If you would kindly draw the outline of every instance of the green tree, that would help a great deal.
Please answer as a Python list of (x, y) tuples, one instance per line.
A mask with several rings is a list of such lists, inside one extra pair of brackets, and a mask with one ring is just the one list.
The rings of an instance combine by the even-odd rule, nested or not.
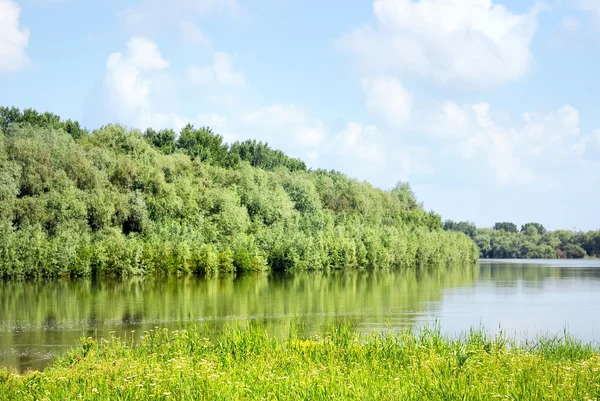
[(586, 253), (584, 249), (578, 245), (574, 244), (567, 244), (564, 249), (564, 250), (568, 259), (580, 259), (585, 257)]
[(384, 191), (335, 171), (307, 170), (304, 163), (260, 142), (246, 141), (229, 146), (208, 128), (185, 127), (176, 140), (174, 131), (147, 129), (144, 133), (112, 123), (89, 133), (73, 122), (65, 121), (50, 113), (0, 107), (0, 277), (42, 277), (104, 275), (215, 273), (272, 269), (292, 271), (364, 268), (374, 269), (427, 267), (433, 269), (459, 263), (473, 263), (479, 256), (479, 250), (466, 234), (444, 231), (441, 216), (433, 211), (427, 211), (420, 205), (408, 183), (400, 183), (391, 191)]
[(182, 129), (175, 148), (180, 149), (192, 158), (197, 159), (218, 165), (224, 165), (227, 159), (228, 151), (228, 147), (223, 142), (222, 136), (215, 134), (209, 127), (203, 127), (199, 129), (195, 129), (190, 123)]
[(449, 231), (453, 231), (462, 232), (469, 236), (469, 237), (474, 238), (477, 232), (477, 228), (473, 222), (466, 221), (466, 222), (460, 221), (462, 222), (455, 222), (451, 220), (446, 220), (444, 223), (444, 230)]
[(519, 232), (518, 231), (517, 227), (514, 223), (510, 222), (496, 222), (493, 228), (495, 230), (502, 230), (506, 232), (513, 233)]
[(541, 235), (545, 235), (546, 231), (545, 227), (541, 224), (540, 223), (530, 222), (532, 223), (528, 223), (521, 226), (521, 232), (527, 232), (528, 228), (533, 227), (537, 230), (535, 231)]

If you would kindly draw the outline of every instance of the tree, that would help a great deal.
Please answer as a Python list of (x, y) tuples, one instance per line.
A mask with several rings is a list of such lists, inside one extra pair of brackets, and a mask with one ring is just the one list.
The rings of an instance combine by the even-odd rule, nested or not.
[(237, 141), (229, 148), (229, 166), (234, 166), (238, 160), (243, 160), (249, 162), (251, 166), (261, 168), (267, 170), (274, 170), (278, 167), (285, 167), (291, 171), (306, 171), (306, 164), (300, 160), (289, 157), (279, 150), (274, 150), (269, 147), (267, 143), (259, 142), (255, 140), (247, 140), (242, 142)]
[(474, 238), (476, 233), (477, 229), (474, 223), (469, 221), (462, 221), (457, 223), (451, 220), (446, 220), (444, 223), (444, 230), (449, 231), (453, 231), (462, 232), (468, 235), (469, 237)]
[(419, 206), (415, 195), (409, 183), (408, 182), (398, 181), (397, 183), (391, 191), (392, 195), (394, 195), (401, 203), (404, 208), (409, 210), (418, 208)]
[(33, 126), (55, 129), (59, 130), (62, 129), (75, 139), (79, 139), (90, 133), (88, 131), (80, 126), (79, 122), (70, 120), (62, 121), (59, 116), (48, 112), (40, 113), (32, 109), (26, 109), (22, 112), (17, 108), (0, 107), (0, 127), (5, 129), (14, 124), (27, 123)]
[(219, 271), (338, 269), (361, 267), (377, 269), (445, 266), (451, 263), (474, 263), (480, 255), (477, 246), (466, 234), (444, 231), (440, 215), (419, 205), (409, 184), (401, 182), (391, 191), (384, 191), (335, 171), (307, 171), (303, 162), (260, 142), (246, 141), (229, 146), (208, 128), (185, 127), (177, 139), (173, 131), (148, 129), (144, 133), (111, 123), (88, 134), (77, 122), (64, 121), (54, 114), (0, 107), (0, 277), (42, 277), (100, 275), (215, 273)]
[(540, 235), (544, 235), (546, 233), (546, 229), (545, 228), (542, 224), (534, 222), (530, 222), (532, 223), (527, 223), (521, 226), (521, 232), (526, 233), (528, 228), (531, 227), (535, 227), (537, 231)]
[(223, 142), (223, 138), (219, 135), (215, 134), (209, 127), (203, 127), (199, 129), (195, 129), (192, 124), (187, 124), (182, 130), (176, 144), (176, 148), (180, 149), (186, 153), (191, 158), (217, 165), (224, 165), (228, 154), (228, 147)]
[(584, 249), (578, 245), (574, 244), (569, 244), (563, 249), (566, 253), (567, 258), (572, 259), (580, 259), (585, 257), (586, 253)]
[(494, 225), (493, 229), (497, 231), (502, 230), (506, 232), (514, 233), (518, 232), (518, 228), (517, 227), (514, 223), (510, 222), (498, 222)]
[(144, 136), (147, 141), (166, 154), (170, 154), (174, 151), (175, 145), (175, 132), (169, 129), (165, 129), (160, 131), (156, 131), (150, 128), (148, 128), (144, 134)]

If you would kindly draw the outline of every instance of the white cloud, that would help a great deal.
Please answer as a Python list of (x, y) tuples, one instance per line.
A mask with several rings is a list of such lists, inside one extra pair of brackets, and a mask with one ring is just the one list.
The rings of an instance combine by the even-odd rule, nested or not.
[(196, 119), (200, 125), (204, 126), (208, 126), (214, 128), (218, 130), (223, 129), (227, 127), (229, 123), (229, 119), (226, 117), (219, 114), (213, 113), (205, 114), (201, 113), (196, 115)]
[(562, 126), (567, 134), (575, 136), (579, 135), (580, 131), (579, 124), (579, 111), (570, 105), (566, 105), (557, 110), (557, 117)]
[(600, 129), (599, 129), (595, 131), (593, 135), (594, 138), (598, 147), (600, 147)]
[(186, 42), (194, 45), (203, 50), (208, 50), (213, 46), (209, 38), (194, 24), (188, 21), (182, 22), (179, 26), (179, 30), (182, 37)]
[(19, 5), (11, 0), (0, 0), (0, 72), (18, 70), (27, 64), (28, 58), (25, 53), (29, 41), (30, 33), (28, 29), (19, 26), (20, 13), (21, 11)]
[(265, 126), (270, 125), (274, 126), (291, 125), (296, 125), (304, 123), (307, 119), (307, 113), (301, 108), (295, 105), (274, 104), (274, 105), (264, 107), (246, 112), (241, 115), (241, 119), (244, 124)]
[(576, 17), (570, 16), (565, 16), (561, 21), (561, 25), (563, 29), (567, 34), (572, 36), (576, 34), (577, 34), (581, 27), (581, 25), (580, 21)]
[(500, 182), (521, 184), (531, 182), (551, 167), (573, 159), (574, 153), (580, 154), (585, 150), (585, 146), (591, 137), (580, 136), (579, 111), (570, 105), (566, 105), (552, 112), (540, 113), (527, 112), (522, 114), (522, 122), (518, 125), (513, 125), (508, 122), (499, 123), (491, 111), (489, 104), (481, 103), (464, 106), (460, 106), (453, 102), (445, 102), (433, 117), (434, 123), (426, 127), (425, 131), (438, 137), (453, 141), (454, 147), (450, 151), (458, 154), (467, 159), (483, 159), (492, 170)]
[(139, 0), (137, 5), (126, 8), (119, 13), (127, 27), (137, 32), (141, 31), (148, 33), (166, 28), (171, 24), (177, 25), (181, 21), (196, 17), (203, 17), (221, 15), (228, 15), (237, 18), (243, 17), (244, 13), (242, 9), (236, 0), (173, 0), (169, 1), (157, 0)]
[(582, 10), (587, 11), (593, 12), (596, 16), (600, 16), (600, 2), (597, 0), (579, 0), (579, 6)]
[(363, 167), (369, 169), (373, 169), (385, 165), (385, 148), (383, 144), (383, 139), (376, 126), (370, 125), (366, 126), (352, 122), (337, 134), (332, 143), (338, 154), (350, 156), (358, 160), (369, 163)]
[(188, 78), (192, 83), (200, 85), (210, 85), (214, 80), (214, 76), (213, 69), (210, 67), (193, 65), (193, 66), (188, 67), (187, 72)]
[(411, 112), (411, 100), (409, 94), (397, 78), (389, 76), (384, 76), (375, 78), (362, 80), (361, 84), (366, 100), (367, 109), (372, 113), (381, 115), (389, 122), (393, 124), (401, 125), (405, 123), (409, 120)]
[(291, 104), (275, 104), (244, 112), (239, 117), (241, 124), (252, 131), (257, 132), (261, 132), (270, 137), (272, 142), (282, 145), (289, 141), (291, 134), (295, 144), (303, 148), (315, 148), (322, 144), (326, 137), (326, 128), (324, 124), (320, 119), (312, 118), (307, 111), (298, 106)]
[(591, 135), (585, 136), (580, 137), (579, 141), (572, 146), (572, 150), (577, 154), (582, 155), (589, 149), (594, 155), (598, 155), (598, 150), (600, 150), (600, 130), (595, 130)]
[(152, 91), (162, 85), (160, 79), (151, 74), (167, 69), (170, 65), (162, 56), (156, 45), (144, 37), (132, 37), (127, 44), (127, 49), (126, 53), (118, 52), (109, 55), (106, 64), (106, 74), (104, 80), (104, 86), (108, 95), (108, 100), (113, 111), (118, 117), (118, 121), (143, 129), (148, 127), (159, 128), (173, 128), (178, 130), (185, 125), (184, 118), (175, 113), (155, 112), (151, 99)]
[(211, 113), (205, 114), (201, 113), (196, 115), (196, 123), (200, 126), (207, 126), (211, 128), (215, 133), (221, 135), (223, 138), (224, 142), (231, 144), (236, 141), (241, 139), (240, 134), (232, 127), (232, 123), (229, 118), (219, 114), (215, 113)]
[(323, 141), (326, 135), (326, 129), (324, 125), (321, 120), (316, 120), (312, 126), (306, 126), (308, 125), (301, 126), (296, 129), (296, 133), (297, 139), (301, 146), (306, 147), (316, 147), (320, 145)]
[(145, 111), (135, 118), (135, 127), (140, 129), (151, 128), (158, 129), (169, 128), (174, 129), (177, 134), (189, 121), (177, 113), (165, 113), (149, 111)]
[(478, 84), (493, 84), (520, 79), (527, 72), (532, 56), (530, 49), (531, 41), (537, 29), (537, 15), (540, 8), (536, 7), (524, 14), (512, 13), (500, 4), (495, 4), (490, 0), (374, 0), (373, 7), (376, 23), (374, 27), (363, 26), (344, 34), (338, 42), (340, 47), (356, 55), (362, 68), (372, 72), (410, 72), (444, 82), (453, 80)]
[(105, 84), (117, 102), (129, 109), (143, 108), (148, 106), (148, 98), (151, 82), (142, 78), (140, 73), (150, 70), (160, 70), (168, 67), (169, 63), (163, 59), (155, 44), (145, 38), (135, 37), (128, 41), (126, 54), (119, 52), (110, 55), (106, 63), (106, 71)]
[[(452, 127), (456, 127), (463, 128), (468, 124), (468, 116), (466, 112), (459, 107), (456, 103), (452, 102), (447, 102), (443, 104), (442, 109), (443, 116), (448, 124)], [(454, 132), (458, 132), (462, 134), (464, 131), (460, 129), (450, 129), (445, 132), (450, 133)]]
[(188, 68), (188, 78), (192, 83), (200, 85), (214, 85), (214, 84), (235, 86), (242, 87), (246, 87), (246, 81), (244, 73), (240, 71), (234, 71), (232, 58), (229, 54), (222, 52), (218, 52), (214, 54), (212, 66), (201, 66), (193, 65)]

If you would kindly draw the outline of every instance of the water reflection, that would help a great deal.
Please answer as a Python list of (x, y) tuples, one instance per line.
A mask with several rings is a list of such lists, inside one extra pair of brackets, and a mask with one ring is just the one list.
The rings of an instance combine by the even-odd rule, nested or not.
[(251, 320), (258, 321), (274, 332), (286, 332), (292, 319), (303, 322), (308, 332), (320, 332), (330, 324), (343, 321), (358, 328), (377, 322), (380, 326), (390, 315), (401, 316), (401, 324), (411, 325), (415, 316), (428, 310), (427, 302), (441, 301), (442, 289), (473, 284), (479, 271), (476, 266), (454, 268), (446, 272), (352, 271), (348, 272), (281, 274), (253, 274), (238, 276), (226, 276), (204, 279), (191, 277), (162, 279), (140, 278), (94, 281), (90, 280), (68, 281), (8, 282), (0, 283), (0, 363), (22, 369), (29, 368), (40, 369), (57, 354), (76, 344), (81, 336), (106, 336), (112, 330), (124, 335), (135, 329), (137, 334), (156, 326), (175, 328), (190, 323), (199, 323), (217, 331), (229, 322)]
[[(519, 338), (531, 338), (541, 334), (553, 336), (562, 336), (565, 329), (583, 341), (598, 342), (600, 326), (600, 260), (504, 261), (482, 261), (479, 275), (475, 285), (458, 290), (449, 289), (445, 291), (443, 302), (435, 312), (443, 330), (456, 333), (473, 326), (482, 325), (492, 332), (502, 331), (511, 336)], [(425, 323), (426, 319), (421, 319), (419, 324)]]
[(447, 271), (352, 271), (346, 272), (282, 274), (254, 274), (208, 278), (168, 278), (164, 279), (136, 278), (116, 280), (67, 280), (0, 283), (0, 364), (23, 370), (28, 368), (41, 369), (57, 355), (76, 344), (81, 336), (104, 337), (114, 330), (121, 336), (140, 335), (143, 331), (156, 326), (178, 328), (191, 324), (205, 325), (214, 334), (231, 322), (248, 321), (259, 322), (275, 334), (285, 335), (292, 321), (302, 322), (309, 333), (323, 332), (331, 324), (345, 321), (361, 332), (387, 327), (399, 329), (416, 326), (437, 320), (444, 330), (458, 332), (483, 322), (489, 328), (501, 326), (515, 331), (533, 328), (554, 330), (569, 322), (572, 332), (586, 339), (594, 338), (593, 328), (600, 326), (594, 319), (600, 317), (600, 261), (525, 263), (486, 261), (477, 266), (455, 267)]

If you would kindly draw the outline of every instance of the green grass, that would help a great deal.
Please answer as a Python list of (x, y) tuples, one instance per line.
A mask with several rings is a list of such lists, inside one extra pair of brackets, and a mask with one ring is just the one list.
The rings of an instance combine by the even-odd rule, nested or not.
[(424, 329), (419, 332), (383, 333), (360, 336), (344, 325), (332, 328), (327, 335), (307, 337), (294, 330), (287, 339), (268, 334), (261, 327), (228, 327), (223, 334), (212, 340), (196, 329), (177, 331), (158, 329), (148, 332), (138, 344), (115, 338), (98, 342), (88, 338), (76, 349), (42, 372), (18, 373), (0, 369), (0, 400), (142, 400), (146, 399), (267, 400), (536, 400), (598, 400), (600, 396), (600, 354), (598, 349), (569, 337), (519, 345), (503, 336), (489, 336), (483, 331), (473, 330), (456, 339), (442, 336), (438, 330)]

